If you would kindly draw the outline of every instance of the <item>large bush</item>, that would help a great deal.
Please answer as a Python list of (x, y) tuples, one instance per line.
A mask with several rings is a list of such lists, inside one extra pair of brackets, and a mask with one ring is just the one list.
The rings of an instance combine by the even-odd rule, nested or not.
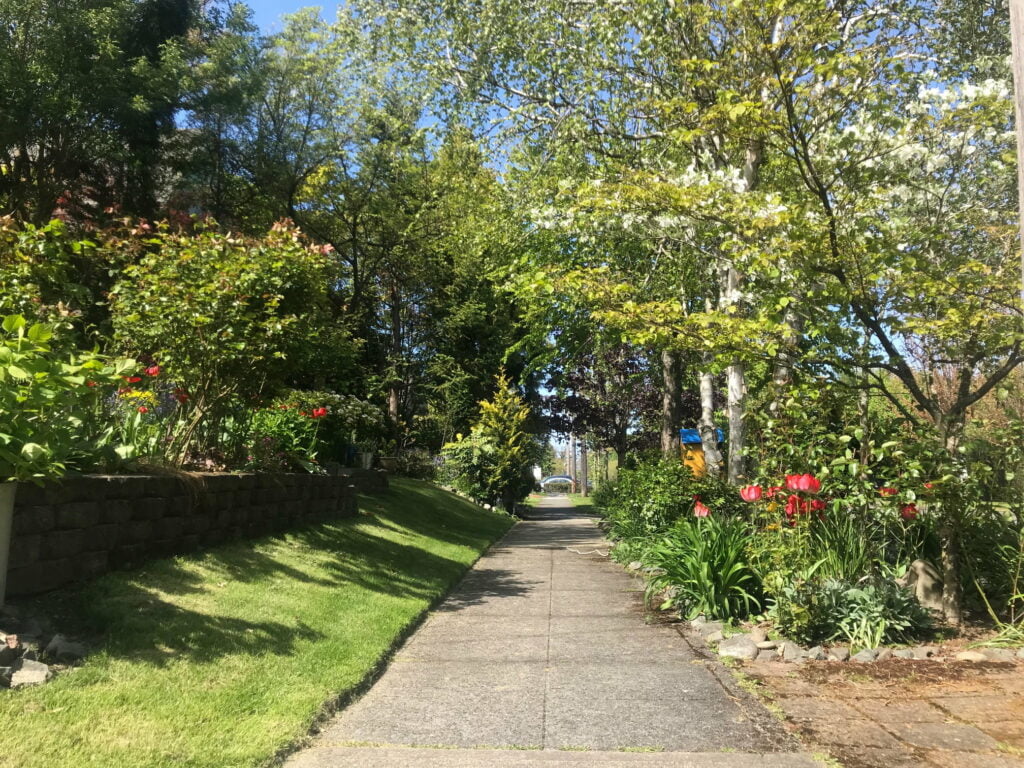
[(327, 323), (327, 289), (333, 277), (332, 262), (317, 249), (307, 246), (295, 229), (279, 226), (262, 239), (248, 239), (205, 229), (189, 234), (162, 229), (151, 234), (148, 251), (125, 269), (111, 292), (111, 311), (117, 344), (142, 360), (158, 364), (183, 395), (180, 422), (173, 433), (167, 457), (175, 464), (216, 446), (228, 416), (258, 400), (263, 392), (276, 390), (292, 370), (303, 367), (318, 348), (322, 330)]

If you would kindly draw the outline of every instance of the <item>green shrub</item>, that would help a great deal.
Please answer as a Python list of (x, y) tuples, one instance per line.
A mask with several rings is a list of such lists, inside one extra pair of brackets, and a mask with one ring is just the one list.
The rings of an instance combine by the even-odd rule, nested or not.
[(910, 641), (922, 635), (932, 628), (931, 616), (910, 594), (888, 579), (872, 577), (854, 584), (847, 581), (833, 580), (821, 582), (809, 579), (782, 587), (769, 613), (782, 633), (796, 641), (811, 644), (840, 640), (856, 648), (876, 648), (884, 644)]
[(677, 607), (684, 617), (691, 618), (699, 614), (718, 620), (731, 620), (744, 618), (760, 609), (760, 585), (756, 575), (746, 562), (745, 545), (750, 529), (743, 520), (713, 514), (709, 517), (682, 519), (647, 548), (643, 558), (645, 564), (656, 569), (648, 584), (648, 594), (655, 594), (669, 589), (665, 607)]

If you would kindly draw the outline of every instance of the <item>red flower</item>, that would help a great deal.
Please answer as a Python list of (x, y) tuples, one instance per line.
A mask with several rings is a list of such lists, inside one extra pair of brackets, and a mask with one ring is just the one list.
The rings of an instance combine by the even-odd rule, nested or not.
[(897, 488), (889, 487), (884, 487), (879, 489), (879, 494), (883, 497), (896, 496), (899, 492)]
[(767, 488), (764, 495), (768, 498), (774, 498), (776, 494), (780, 491), (785, 490), (780, 486), (775, 486)]
[(813, 511), (821, 511), (825, 509), (827, 505), (825, 501), (820, 499), (815, 499), (810, 501), (810, 509)]
[(902, 518), (905, 520), (914, 520), (918, 515), (918, 509), (915, 503), (910, 503), (901, 507), (900, 513)]
[(314, 419), (318, 419), (326, 416), (328, 412), (327, 407), (321, 407), (313, 410), (310, 416)]
[(137, 410), (141, 414), (145, 414), (149, 412), (149, 408), (145, 406), (139, 406)]
[(923, 485), (924, 489), (928, 492), (930, 492), (934, 490), (935, 484), (934, 482), (925, 482)]
[(788, 497), (785, 509), (785, 513), (787, 517), (791, 518), (800, 513), (801, 507), (800, 499), (797, 495), (793, 494)]
[(129, 383), (137, 383), (142, 380), (140, 376), (123, 376), (122, 379)]
[(129, 393), (133, 391), (132, 388), (128, 387), (120, 387), (117, 391), (118, 395), (123, 395)]
[(764, 490), (758, 485), (751, 485), (740, 489), (739, 494), (744, 501), (753, 502), (761, 499)]
[(786, 489), (793, 491), (804, 491), (812, 493), (816, 493), (820, 490), (821, 482), (811, 474), (802, 474), (800, 475), (786, 475)]
[(85, 381), (87, 387), (95, 387), (97, 386), (97, 382), (90, 380)]
[(144, 372), (147, 376), (154, 377), (158, 376), (161, 372), (161, 367), (157, 363), (146, 368)]
[(184, 403), (189, 399), (189, 395), (184, 390), (180, 388), (176, 388), (172, 393), (172, 397), (179, 403)]
[(697, 498), (694, 504), (694, 516), (700, 518), (708, 517), (711, 513), (710, 509)]

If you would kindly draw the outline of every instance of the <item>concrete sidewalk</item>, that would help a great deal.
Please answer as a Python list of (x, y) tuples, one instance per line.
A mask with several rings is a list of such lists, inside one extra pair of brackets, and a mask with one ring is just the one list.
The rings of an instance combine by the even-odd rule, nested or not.
[(810, 756), (794, 753), (795, 744), (757, 702), (735, 687), (727, 670), (697, 656), (672, 625), (645, 625), (638, 582), (605, 556), (608, 546), (592, 519), (579, 515), (565, 498), (553, 497), (515, 527), (476, 564), (453, 593), (399, 651), (389, 668), (367, 694), (328, 723), (312, 748), (297, 753), (286, 764), (292, 768), (319, 766), (556, 766), (592, 763), (604, 766), (816, 766)]

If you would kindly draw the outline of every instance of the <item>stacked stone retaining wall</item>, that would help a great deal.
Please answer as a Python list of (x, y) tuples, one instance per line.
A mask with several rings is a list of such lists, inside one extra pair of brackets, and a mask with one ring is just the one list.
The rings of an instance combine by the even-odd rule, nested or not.
[(16, 495), (7, 589), (10, 596), (45, 592), (113, 570), (136, 565), (148, 559), (180, 554), (234, 539), (257, 537), (279, 531), (309, 520), (352, 516), (357, 513), (356, 489), (350, 477), (301, 474), (200, 474), (173, 476), (88, 476), (69, 478), (40, 487), (22, 483)]

